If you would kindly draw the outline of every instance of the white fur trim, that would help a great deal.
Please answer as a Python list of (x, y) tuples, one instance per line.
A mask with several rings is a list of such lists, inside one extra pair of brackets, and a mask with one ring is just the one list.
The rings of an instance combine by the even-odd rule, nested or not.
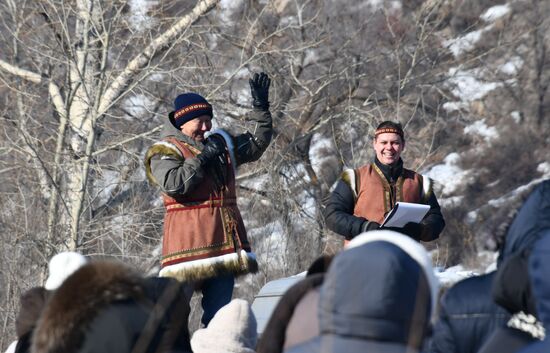
[(242, 261), (246, 267), (241, 269), (235, 274), (250, 272), (251, 268), (255, 273), (254, 267), (257, 267), (256, 255), (254, 253), (241, 250), (239, 254), (233, 253), (209, 258), (190, 261), (175, 264), (164, 267), (159, 273), (159, 277), (168, 277), (175, 278), (181, 281), (202, 279), (215, 276), (220, 269), (225, 269), (236, 268)]
[(424, 271), (430, 287), (431, 293), (431, 309), (432, 321), (436, 317), (435, 313), (438, 296), (439, 282), (434, 272), (431, 259), (425, 248), (420, 244), (418, 242), (407, 236), (397, 232), (388, 230), (376, 230), (360, 234), (352, 239), (347, 245), (346, 250), (352, 248), (371, 242), (378, 241), (385, 241), (396, 245), (408, 254), (421, 266)]
[(424, 197), (430, 193), (432, 192), (432, 180), (428, 177), (424, 175), (422, 175), (422, 179), (423, 197)]
[(213, 134), (218, 134), (222, 136), (224, 138), (229, 154), (235, 175), (236, 175), (237, 171), (236, 170), (237, 164), (236, 158), (234, 152), (234, 146), (232, 137), (225, 130), (219, 129), (215, 129), (210, 132)]
[(518, 312), (520, 313), (515, 313), (510, 319), (507, 324), (507, 326), (525, 332), (529, 334), (534, 338), (541, 340), (545, 339), (545, 329), (541, 322), (537, 320), (537, 318), (531, 314), (527, 314), (522, 311)]
[(72, 252), (62, 252), (52, 257), (48, 265), (49, 271), (49, 276), (45, 283), (44, 288), (48, 290), (56, 290), (65, 280), (67, 278), (84, 265), (88, 263), (88, 258), (81, 254), (76, 252)]
[(10, 344), (5, 352), (6, 353), (15, 353), (17, 344), (19, 342), (16, 340), (14, 341)]
[(183, 157), (182, 153), (176, 145), (170, 142), (166, 141), (159, 141), (155, 143), (150, 147), (152, 147), (158, 145), (162, 145), (169, 148), (173, 150), (180, 156)]
[(349, 179), (349, 185), (354, 197), (354, 199), (358, 199), (357, 198), (356, 181), (355, 170), (350, 168), (346, 168), (342, 173), (343, 178), (345, 176), (347, 176)]

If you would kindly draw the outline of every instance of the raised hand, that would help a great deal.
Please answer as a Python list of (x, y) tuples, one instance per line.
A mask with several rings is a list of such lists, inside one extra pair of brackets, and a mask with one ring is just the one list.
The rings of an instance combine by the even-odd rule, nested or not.
[(269, 77), (266, 73), (262, 72), (259, 74), (255, 73), (253, 77), (249, 79), (249, 83), (251, 88), (251, 93), (253, 100), (252, 104), (256, 108), (264, 110), (269, 110), (269, 89), (271, 81)]

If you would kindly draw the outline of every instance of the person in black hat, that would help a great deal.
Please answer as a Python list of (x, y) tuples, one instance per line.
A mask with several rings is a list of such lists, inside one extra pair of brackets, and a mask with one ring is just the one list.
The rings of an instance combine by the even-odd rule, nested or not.
[(202, 291), (203, 323), (205, 327), (217, 311), (231, 300), (235, 275), (258, 271), (255, 255), (251, 251), (243, 221), (236, 203), (235, 176), (236, 166), (259, 159), (270, 143), (273, 134), (272, 119), (269, 109), (269, 95), (270, 79), (266, 73), (260, 73), (253, 76), (249, 81), (251, 90), (253, 111), (249, 115), (256, 125), (252, 130), (235, 136), (221, 129), (211, 131), (213, 114), (212, 105), (198, 93), (183, 93), (174, 100), (175, 109), (169, 115), (160, 141), (151, 146), (145, 156), (146, 174), (151, 184), (160, 187), (166, 209), (160, 275), (194, 283), (196, 288)]
[(405, 147), (405, 141), (404, 132), (400, 123), (385, 121), (378, 125), (374, 133), (373, 146), (375, 153), (375, 157), (373, 162), (356, 169), (345, 169), (331, 194), (324, 211), (327, 227), (333, 231), (345, 237), (347, 242), (363, 232), (379, 229), (387, 213), (399, 202), (426, 204), (431, 207), (420, 223), (408, 222), (404, 227), (391, 229), (407, 235), (418, 241), (431, 241), (437, 239), (446, 225), (436, 197), (432, 189), (432, 182), (429, 178), (404, 167), (401, 155)]
[[(438, 286), (429, 255), (421, 244), (402, 234), (387, 230), (379, 230), (353, 238), (347, 249), (336, 255), (330, 265), (320, 287), (315, 312), (318, 322), (317, 335), (286, 348), (284, 353), (334, 353), (338, 352), (355, 353), (416, 353), (420, 352), (430, 331), (432, 316), (435, 310), (438, 290)], [(294, 336), (301, 334), (294, 332)]]

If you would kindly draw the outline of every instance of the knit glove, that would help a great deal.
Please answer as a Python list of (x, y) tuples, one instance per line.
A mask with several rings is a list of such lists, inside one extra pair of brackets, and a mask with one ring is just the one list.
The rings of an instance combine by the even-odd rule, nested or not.
[(370, 221), (366, 221), (362, 224), (361, 229), (361, 233), (369, 231), (378, 229), (380, 228), (380, 224), (376, 222)]
[(223, 138), (217, 134), (213, 134), (206, 139), (206, 142), (202, 151), (196, 158), (199, 159), (200, 163), (203, 167), (213, 160), (217, 157), (223, 155), (226, 150), (225, 144)]
[(253, 99), (252, 103), (254, 107), (263, 110), (269, 110), (269, 89), (271, 81), (269, 77), (266, 73), (262, 72), (259, 74), (255, 73), (253, 77), (249, 79), (249, 82), (251, 90), (251, 94)]

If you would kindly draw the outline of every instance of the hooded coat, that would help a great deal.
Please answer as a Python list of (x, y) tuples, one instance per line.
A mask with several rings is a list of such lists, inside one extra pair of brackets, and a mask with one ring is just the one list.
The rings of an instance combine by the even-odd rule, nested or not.
[(337, 255), (332, 262), (321, 287), (318, 309), (320, 335), (304, 343), (294, 346), (284, 352), (291, 353), (322, 352), (342, 352), (357, 353), (362, 352), (392, 353), (396, 352), (409, 353), (418, 352), (429, 329), (437, 285), (429, 257), (423, 247), (410, 238), (392, 231), (374, 231), (354, 239), (346, 250)]
[(490, 353), (494, 352), (505, 353), (514, 353), (530, 343), (537, 341), (542, 331), (540, 324), (536, 319), (536, 313), (534, 296), (532, 295), (531, 286), (529, 279), (528, 262), (530, 250), (525, 249), (507, 258), (499, 267), (493, 284), (492, 295), (495, 302), (513, 315), (505, 327), (499, 327), (493, 332), (479, 351), (479, 353)]
[[(542, 341), (533, 343), (525, 348), (519, 353), (537, 353), (550, 352), (550, 281), (549, 277), (550, 269), (550, 229), (547, 222), (540, 223), (541, 239), (535, 244), (529, 260), (530, 283), (531, 283), (536, 302), (537, 315), (545, 330), (546, 335)], [(550, 213), (546, 213), (546, 219), (550, 218)]]
[(80, 353), (169, 352), (191, 352), (187, 323), (190, 309), (183, 285), (173, 279), (159, 278), (144, 278), (129, 268), (119, 263), (98, 261), (86, 265), (67, 278), (53, 294), (45, 307), (34, 331), (31, 350), (32, 353)]
[[(510, 314), (494, 302), (491, 293), (495, 272), (469, 278), (458, 282), (446, 292), (441, 301), (439, 319), (435, 326), (430, 348), (430, 352), (437, 353), (476, 353), (495, 330), (500, 327), (504, 327), (510, 318)], [(516, 214), (504, 238), (504, 242), (497, 261), (497, 267), (511, 255), (523, 249), (531, 247), (541, 235), (540, 230), (550, 228), (550, 180), (546, 180), (536, 186), (530, 193)]]
[(88, 262), (88, 258), (81, 254), (76, 252), (66, 251), (57, 254), (51, 258), (48, 264), (48, 277), (43, 287), (35, 287), (22, 294), (20, 300), (21, 304), (19, 312), (16, 318), (16, 331), (18, 338), (15, 353), (22, 353), (29, 352), (31, 348), (31, 340), (34, 329), (42, 312), (52, 292), (60, 286), (66, 278)]

